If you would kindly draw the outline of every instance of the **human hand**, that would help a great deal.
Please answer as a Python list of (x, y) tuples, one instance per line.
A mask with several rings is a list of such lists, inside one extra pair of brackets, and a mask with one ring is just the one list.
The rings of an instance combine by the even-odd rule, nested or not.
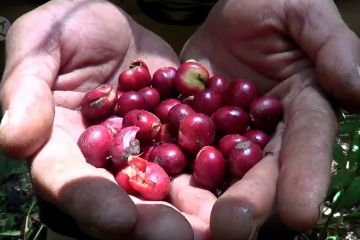
[(296, 230), (306, 230), (315, 225), (321, 214), (321, 204), (325, 197), (330, 177), (332, 145), (335, 137), (336, 127), (336, 117), (325, 94), (330, 98), (334, 98), (346, 109), (360, 111), (360, 41), (346, 26), (332, 1), (285, 1), (281, 0), (271, 1), (230, 0), (218, 2), (211, 11), (206, 21), (189, 40), (183, 49), (181, 57), (184, 60), (191, 58), (199, 60), (215, 73), (224, 75), (228, 79), (244, 78), (253, 81), (262, 92), (280, 98), (284, 108), (284, 122), (277, 130), (277, 139), (267, 146), (266, 152), (270, 153), (244, 177), (227, 190), (216, 202), (211, 213), (211, 231), (214, 239), (223, 239), (224, 234), (230, 239), (248, 239), (264, 222), (271, 214), (277, 213), (285, 224)]
[[(98, 239), (161, 239), (166, 238), (186, 240), (195, 238), (200, 239), (205, 238), (208, 233), (208, 225), (199, 217), (190, 213), (181, 215), (170, 203), (160, 202), (148, 202), (135, 198), (131, 199), (116, 183), (113, 176), (105, 170), (96, 168), (87, 164), (76, 143), (79, 136), (86, 128), (78, 108), (86, 91), (108, 81), (115, 83), (120, 72), (126, 69), (131, 61), (138, 59), (145, 60), (152, 74), (157, 68), (164, 66), (177, 66), (178, 58), (171, 48), (158, 37), (136, 24), (130, 17), (107, 1), (64, 1), (60, 0), (49, 2), (22, 17), (14, 23), (8, 35), (6, 67), (2, 82), (1, 93), (1, 101), (4, 114), (0, 129), (0, 143), (3, 151), (16, 158), (29, 158), (29, 165), (34, 188), (39, 197), (56, 206), (74, 219), (83, 231)], [(176, 181), (177, 185), (171, 188), (174, 193), (178, 189), (193, 189), (186, 181), (188, 177), (184, 175)], [(177, 201), (180, 206), (190, 205), (193, 196), (189, 196), (189, 201), (185, 203)], [(203, 195), (199, 189), (195, 197)], [(215, 202), (215, 198), (208, 201)]]

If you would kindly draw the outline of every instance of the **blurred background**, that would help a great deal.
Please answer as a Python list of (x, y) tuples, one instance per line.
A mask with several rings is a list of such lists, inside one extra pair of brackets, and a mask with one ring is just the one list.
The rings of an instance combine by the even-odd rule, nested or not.
[[(201, 23), (216, 0), (174, 0), (170, 1), (162, 0), (111, 0), (117, 5), (121, 7), (139, 23), (161, 36), (178, 52), (179, 52), (185, 41), (194, 31), (197, 27), (199, 23)], [(25, 13), (35, 8), (46, 1), (38, 0), (0, 0), (0, 16), (7, 18), (12, 23), (19, 17)], [(345, 21), (353, 31), (355, 31), (360, 37), (360, 0), (337, 0), (336, 3)], [(5, 41), (0, 41), (0, 73), (3, 73), (4, 63), (4, 53)]]
[[(163, 1), (151, 0), (112, 0), (113, 3), (119, 6), (135, 19), (137, 22), (161, 36), (177, 51), (179, 51), (186, 40), (194, 31), (198, 25), (206, 16), (208, 12), (216, 0), (184, 0)], [(19, 17), (25, 13), (35, 8), (46, 1), (38, 0), (0, 0), (0, 16), (7, 18), (12, 23)], [(4, 61), (4, 53), (5, 41), (0, 41), (0, 73), (3, 73)], [(179, 2), (182, 3), (179, 8)], [(168, 28), (170, 24), (172, 28)]]

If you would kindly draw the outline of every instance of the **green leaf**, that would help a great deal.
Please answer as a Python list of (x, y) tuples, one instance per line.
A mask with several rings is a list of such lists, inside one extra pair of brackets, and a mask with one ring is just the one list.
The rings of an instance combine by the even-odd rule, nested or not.
[(358, 129), (353, 135), (353, 137), (351, 141), (351, 145), (348, 152), (348, 160), (350, 164), (350, 168), (354, 166), (358, 166), (360, 163), (360, 129)]
[(360, 177), (356, 177), (349, 186), (344, 193), (342, 198), (340, 201), (339, 206), (338, 204), (339, 209), (343, 208), (348, 207), (357, 203), (360, 203)]
[(352, 182), (356, 176), (357, 174), (356, 170), (348, 170), (344, 169), (338, 171), (332, 175), (331, 182), (329, 188), (328, 193), (332, 195), (333, 194), (337, 191), (343, 189), (347, 188)]
[(6, 213), (1, 217), (4, 217), (5, 219), (5, 221), (1, 222), (1, 227), (4, 229), (12, 229), (15, 224), (15, 216), (14, 214)]
[[(29, 235), (30, 229), (29, 225), (30, 219), (29, 221), (30, 217), (30, 216), (34, 209), (34, 207), (38, 206), (37, 204), (37, 200), (35, 199), (34, 198), (28, 210), (25, 218), (24, 229), (24, 233), (25, 235)], [(37, 211), (37, 208), (36, 209)]]
[(14, 170), (19, 167), (22, 163), (22, 161), (19, 161), (11, 159), (4, 155), (5, 154), (0, 153), (0, 178), (4, 178), (8, 176), (13, 173)]
[(340, 236), (334, 235), (333, 236), (329, 236), (325, 239), (328, 240), (339, 240), (342, 239), (338, 237)]
[(21, 235), (21, 232), (18, 230), (7, 230), (9, 231), (0, 232), (0, 236), (7, 237), (17, 237)]
[(344, 122), (339, 125), (339, 129), (338, 131), (340, 135), (347, 134), (351, 134), (357, 130), (359, 126), (359, 121), (346, 121)]
[(26, 162), (20, 162), (22, 163), (18, 165), (18, 168), (17, 166), (14, 170), (13, 168), (12, 174), (24, 174), (24, 175), (28, 174), (28, 169), (25, 163)]
[(347, 112), (343, 111), (342, 110), (341, 117), (341, 123), (345, 122), (349, 122), (356, 121), (360, 120), (360, 115), (358, 114), (351, 114)]
[(344, 214), (344, 218), (345, 220), (352, 219), (356, 219), (360, 220), (360, 212), (352, 212), (354, 213)]
[(334, 144), (333, 149), (333, 158), (339, 166), (340, 169), (342, 169), (346, 168), (346, 164), (347, 160), (346, 159), (346, 154), (342, 147), (341, 148), (341, 143), (340, 141), (336, 141), (338, 142)]
[(6, 195), (7, 194), (3, 191), (0, 191), (0, 199), (3, 199)]
[(38, 240), (42, 231), (45, 227), (44, 223), (43, 225), (42, 223), (41, 225), (33, 239), (34, 240)]

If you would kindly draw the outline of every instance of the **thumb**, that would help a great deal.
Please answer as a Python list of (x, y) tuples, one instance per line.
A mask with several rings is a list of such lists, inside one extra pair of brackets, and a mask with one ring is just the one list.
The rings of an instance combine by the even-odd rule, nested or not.
[(0, 126), (0, 147), (3, 152), (13, 158), (25, 158), (30, 156), (42, 146), (48, 138), (50, 134), (54, 115), (54, 106), (52, 94), (50, 86), (56, 77), (58, 70), (58, 62), (54, 56), (57, 53), (56, 46), (50, 54), (43, 45), (48, 45), (40, 40), (46, 39), (40, 28), (35, 33), (29, 33), (26, 25), (29, 19), (22, 18), (14, 23), (10, 30), (6, 44), (6, 50), (7, 54), (5, 70), (1, 84), (1, 88), (0, 97), (2, 110), (4, 114)]
[(305, 0), (307, 1), (289, 1), (287, 8), (287, 21), (289, 24), (290, 33), (295, 40), (305, 51), (314, 63), (319, 83), (324, 90), (338, 101), (345, 109), (360, 112), (360, 39), (347, 26), (342, 19), (334, 2), (325, 0), (315, 1)]
[(100, 168), (96, 168), (87, 163), (85, 159), (77, 145), (77, 141), (80, 135), (85, 129), (80, 112), (57, 107), (53, 129), (47, 142), (34, 156), (28, 163), (31, 175), (34, 191), (38, 197), (57, 207), (76, 221), (81, 230), (92, 236), (96, 236), (96, 239), (113, 239), (114, 236), (121, 236), (130, 232), (133, 228), (137, 220), (137, 211), (135, 205), (131, 200), (127, 193), (118, 186), (113, 176), (107, 170)]
[(137, 211), (135, 205), (131, 200), (127, 193), (117, 185), (112, 175), (104, 169), (94, 167), (86, 163), (71, 133), (67, 132), (70, 123), (77, 127), (81, 124), (78, 117), (71, 115), (65, 115), (59, 119), (63, 122), (65, 117), (70, 119), (63, 125), (56, 124), (48, 141), (45, 146), (38, 152), (30, 163), (31, 174), (35, 193), (44, 200), (56, 206), (74, 219), (83, 232), (100, 239), (114, 239), (114, 236), (120, 236), (125, 235), (132, 231), (137, 220)]

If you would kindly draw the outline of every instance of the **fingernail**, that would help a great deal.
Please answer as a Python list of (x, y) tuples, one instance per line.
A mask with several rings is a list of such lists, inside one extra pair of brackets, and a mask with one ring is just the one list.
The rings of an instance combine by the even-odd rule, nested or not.
[(360, 65), (357, 65), (357, 68), (359, 76), (360, 78)]

